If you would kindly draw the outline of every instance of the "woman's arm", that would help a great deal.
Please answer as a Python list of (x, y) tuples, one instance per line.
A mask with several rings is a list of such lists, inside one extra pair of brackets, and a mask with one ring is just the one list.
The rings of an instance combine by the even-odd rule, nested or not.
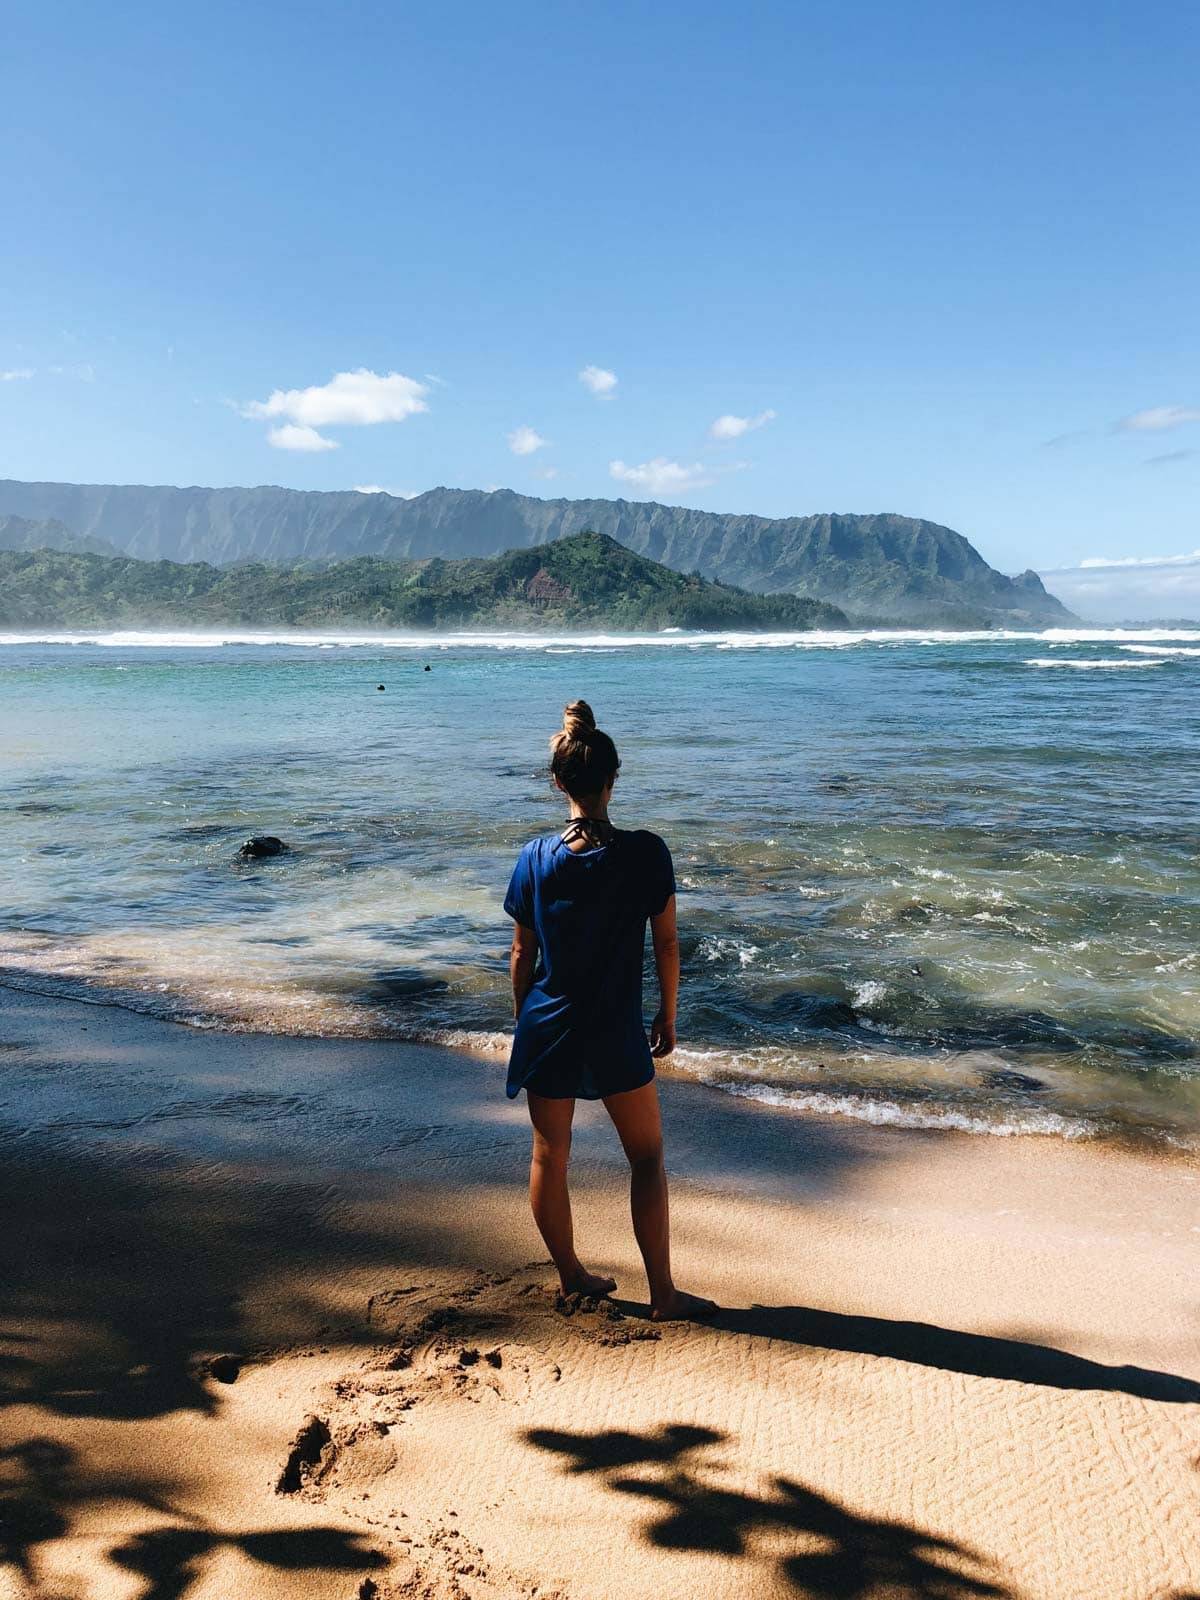
[(651, 1025), (650, 1036), (651, 1053), (656, 1057), (668, 1056), (676, 1046), (676, 1015), (680, 974), (680, 962), (676, 918), (676, 899), (672, 894), (662, 912), (651, 918), (651, 933), (660, 992), (660, 1008)]
[(519, 923), (515, 923), (510, 955), (510, 973), (514, 1004), (514, 1016), (519, 1017), (521, 1007), (533, 984), (538, 948), (537, 936), (533, 929), (528, 928)]

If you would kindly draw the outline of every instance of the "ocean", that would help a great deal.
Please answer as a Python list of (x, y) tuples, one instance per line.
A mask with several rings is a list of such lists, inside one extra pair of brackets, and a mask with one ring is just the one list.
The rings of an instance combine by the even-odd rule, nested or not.
[[(109, 1000), (200, 1028), (446, 1041), (494, 1057), (497, 1096), (510, 1020), (503, 892), (519, 844), (562, 823), (565, 808), (546, 778), (546, 744), (567, 699), (588, 698), (623, 755), (613, 819), (662, 833), (675, 855), (684, 971), (675, 1069), (731, 1094), (852, 1118), (989, 1135), (1122, 1139), (1174, 1150), (1200, 1146), (1200, 630), (602, 636), (275, 634), (230, 629), (207, 633), (0, 634), (0, 978), (15, 985)], [(291, 848), (277, 859), (241, 862), (237, 847), (251, 834), (278, 834)]]

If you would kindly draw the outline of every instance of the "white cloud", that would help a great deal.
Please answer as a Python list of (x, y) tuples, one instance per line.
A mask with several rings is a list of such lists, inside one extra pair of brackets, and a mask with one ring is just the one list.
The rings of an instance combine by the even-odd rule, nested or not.
[(363, 426), (400, 421), (428, 409), (424, 399), (428, 386), (394, 371), (385, 375), (362, 368), (338, 373), (325, 385), (292, 390), (274, 390), (265, 402), (253, 401), (237, 408), (244, 418), (269, 420), (283, 419), (267, 433), (268, 442), (276, 448), (312, 452), (336, 449), (340, 444), (316, 431), (323, 426)]
[(26, 368), (16, 368), (12, 369), (0, 370), (0, 382), (9, 382), (29, 379), (34, 376), (34, 369)]
[(549, 481), (555, 479), (559, 474), (559, 468), (552, 466), (548, 466), (535, 473), (535, 476), (543, 480)]
[(588, 364), (578, 374), (579, 380), (592, 394), (602, 398), (611, 398), (618, 384), (617, 375), (610, 370), (594, 365)]
[(1102, 622), (1200, 617), (1200, 548), (1186, 555), (1087, 558), (1076, 567), (1042, 573), (1048, 589), (1085, 619)]
[(339, 448), (338, 442), (321, 435), (314, 427), (289, 423), (268, 430), (268, 442), (275, 448), (292, 451), (305, 452), (316, 452), (332, 450)]
[(1080, 562), (1080, 569), (1101, 569), (1135, 567), (1151, 567), (1200, 564), (1200, 548), (1190, 553), (1171, 556), (1159, 556), (1111, 558), (1107, 557), (1087, 558)]
[(652, 495), (682, 493), (708, 485), (715, 481), (711, 471), (699, 463), (685, 465), (660, 456), (641, 464), (629, 465), (618, 459), (610, 462), (609, 471), (612, 478), (648, 492)]
[(530, 427), (522, 425), (506, 435), (510, 451), (515, 455), (527, 456), (546, 446), (549, 442)]
[(245, 417), (266, 419), (283, 418), (297, 425), (313, 428), (335, 425), (359, 426), (402, 421), (415, 414), (428, 411), (424, 397), (428, 391), (425, 384), (396, 372), (383, 375), (361, 368), (356, 370), (338, 373), (325, 385), (291, 390), (274, 390), (265, 402), (250, 402), (241, 409)]
[(355, 492), (362, 494), (383, 494), (393, 498), (412, 499), (417, 497), (418, 491), (403, 491), (374, 484), (361, 484), (353, 486)]
[(1200, 407), (1158, 406), (1137, 412), (1121, 420), (1117, 426), (1121, 431), (1154, 432), (1165, 431), (1189, 423), (1200, 422)]
[(743, 417), (727, 413), (715, 419), (708, 431), (710, 439), (720, 441), (726, 441), (738, 438), (750, 431), (760, 428), (776, 418), (776, 412), (770, 408), (754, 416)]

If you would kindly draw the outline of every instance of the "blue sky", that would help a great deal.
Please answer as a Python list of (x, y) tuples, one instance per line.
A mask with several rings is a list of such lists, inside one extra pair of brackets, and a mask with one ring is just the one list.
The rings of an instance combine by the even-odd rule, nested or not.
[(774, 516), (823, 510), (907, 512), (956, 526), (1005, 571), (1122, 559), (1112, 581), (1200, 589), (1200, 563), (1144, 564), (1200, 548), (1200, 115), (1200, 11), (1150, 4), (544, 5), (403, 4), (49, 4), (7, 7), (0, 168), (6, 233), (0, 275), (0, 476), (94, 481), (380, 487), (409, 494), (440, 483), (572, 496), (621, 494)]

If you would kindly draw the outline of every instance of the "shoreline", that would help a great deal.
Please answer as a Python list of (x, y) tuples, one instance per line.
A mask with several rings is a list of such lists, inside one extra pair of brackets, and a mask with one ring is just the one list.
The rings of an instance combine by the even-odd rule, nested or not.
[[(721, 1097), (751, 1103), (765, 1112), (902, 1131), (953, 1134), (968, 1138), (1075, 1143), (1188, 1163), (1200, 1159), (1200, 1142), (1179, 1129), (1102, 1127), (1081, 1113), (1074, 1116), (1033, 1107), (1009, 1115), (1034, 1113), (1042, 1122), (991, 1121), (954, 1105), (929, 1099), (904, 1101), (888, 1097), (885, 1086), (869, 1097), (857, 1090), (834, 1093), (815, 1085), (780, 1090), (767, 1083), (757, 1087), (751, 1082), (716, 1082), (669, 1060), (656, 1063), (658, 1077), (686, 1082)], [(203, 1034), (231, 1037), (442, 1049), (472, 1060), (496, 1063), (506, 1051), (509, 1036), (448, 1028), (410, 1032), (308, 1032), (233, 1023), (216, 1016), (171, 1014), (124, 998), (120, 987), (106, 987), (85, 977), (65, 976), (63, 989), (48, 989), (14, 979), (9, 968), (0, 967), (0, 988), (56, 1000), (119, 1010), (129, 1015)], [(685, 1057), (694, 1053), (685, 1044), (678, 1053)], [(711, 1057), (712, 1050), (699, 1049), (699, 1058)], [(29, 976), (42, 982), (46, 976), (33, 971)], [(496, 1046), (472, 1041), (496, 1039)], [(68, 992), (67, 985), (89, 992)]]
[[(651, 1595), (993, 1594), (1018, 1600), (1147, 1600), (1200, 1583), (1195, 1461), (1200, 1443), (1200, 1360), (1188, 1277), (1198, 1237), (1199, 1174), (1182, 1163), (1079, 1144), (993, 1140), (783, 1115), (674, 1076), (662, 1078), (679, 1280), (726, 1307), (714, 1326), (650, 1328), (626, 1207), (624, 1164), (601, 1108), (580, 1106), (574, 1166), (577, 1230), (590, 1263), (618, 1274), (617, 1312), (557, 1313), (524, 1196), (527, 1124), (485, 1062), (432, 1046), (200, 1032), (116, 1008), (7, 989), (0, 1013), (0, 1110), (10, 1129), (0, 1166), (11, 1225), (0, 1245), (9, 1293), (4, 1458), (31, 1515), (30, 1569), (43, 1585), (83, 1596), (132, 1593), (130, 1573), (163, 1577), (195, 1562), (195, 1599), (352, 1595), (650, 1600)], [(294, 1490), (275, 1488), (299, 1436)]]

